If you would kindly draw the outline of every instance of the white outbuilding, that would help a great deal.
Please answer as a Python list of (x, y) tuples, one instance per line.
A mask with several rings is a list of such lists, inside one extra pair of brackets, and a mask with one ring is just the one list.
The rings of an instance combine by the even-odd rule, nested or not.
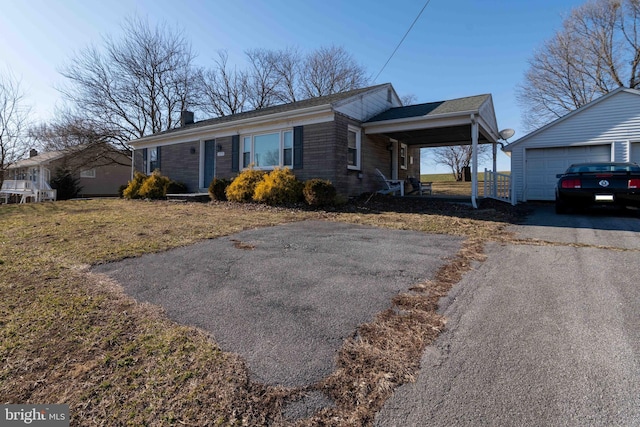
[(571, 164), (584, 162), (607, 161), (633, 162), (640, 163), (640, 91), (627, 88), (619, 88), (552, 122), (508, 145), (504, 149), (511, 158), (511, 177), (515, 198), (519, 202), (539, 200), (554, 200), (555, 196), (556, 175), (565, 171)]

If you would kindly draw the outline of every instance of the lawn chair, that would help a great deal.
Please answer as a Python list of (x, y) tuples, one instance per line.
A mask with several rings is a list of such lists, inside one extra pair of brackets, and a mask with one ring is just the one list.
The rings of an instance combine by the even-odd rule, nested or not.
[(389, 194), (397, 192), (395, 191), (400, 191), (400, 195), (404, 197), (404, 181), (396, 179), (387, 179), (384, 175), (379, 169), (375, 169), (377, 174), (381, 179), (384, 184), (384, 188), (376, 192), (382, 194)]
[(407, 178), (413, 189), (411, 193), (419, 192), (418, 193), (420, 196), (425, 195), (432, 195), (432, 182), (421, 182), (418, 178), (412, 177)]

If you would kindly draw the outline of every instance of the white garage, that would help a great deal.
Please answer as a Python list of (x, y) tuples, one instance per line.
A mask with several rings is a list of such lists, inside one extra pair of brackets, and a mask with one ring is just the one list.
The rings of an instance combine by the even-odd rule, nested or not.
[(554, 200), (555, 194), (556, 175), (565, 171), (570, 164), (597, 161), (634, 161), (640, 163), (640, 91), (626, 88), (620, 88), (523, 137), (505, 147), (504, 151), (511, 157), (511, 177), (517, 201)]
[(553, 200), (555, 197), (554, 188), (557, 180), (556, 175), (565, 171), (571, 164), (595, 161), (610, 161), (611, 155), (611, 146), (604, 145), (551, 148), (530, 149), (526, 151), (525, 172), (527, 179), (527, 184), (525, 188), (526, 196), (526, 200)]

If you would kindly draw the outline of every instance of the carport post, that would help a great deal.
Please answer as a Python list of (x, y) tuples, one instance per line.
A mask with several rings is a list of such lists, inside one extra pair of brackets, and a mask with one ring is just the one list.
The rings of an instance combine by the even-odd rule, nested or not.
[(474, 114), (471, 114), (471, 125), (472, 147), (472, 186), (471, 199), (473, 208), (477, 209), (477, 198), (478, 194), (477, 189), (478, 185), (478, 158), (477, 154), (478, 146), (478, 124)]

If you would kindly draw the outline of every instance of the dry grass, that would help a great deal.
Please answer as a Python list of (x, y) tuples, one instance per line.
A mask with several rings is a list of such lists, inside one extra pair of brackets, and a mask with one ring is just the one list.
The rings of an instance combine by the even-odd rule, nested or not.
[[(503, 235), (504, 225), (511, 220), (510, 213), (491, 208), (481, 211), (459, 208), (444, 208), (416, 201), (397, 207), (393, 198), (375, 198), (370, 203), (353, 205), (342, 211), (329, 213), (224, 203), (201, 204), (108, 200), (75, 201), (0, 207), (0, 403), (70, 403), (74, 425), (287, 425), (280, 412), (284, 403), (303, 392), (251, 383), (241, 358), (221, 351), (206, 333), (171, 322), (158, 308), (134, 302), (106, 278), (88, 273), (86, 265), (154, 252), (248, 229), (313, 218), (470, 236), (462, 250), (440, 271), (433, 282), (416, 285), (411, 292), (396, 297), (389, 310), (379, 314), (373, 323), (361, 326), (356, 337), (346, 341), (339, 358), (339, 369), (317, 386), (336, 399), (336, 408), (324, 410), (311, 419), (297, 421), (303, 425), (367, 425), (394, 387), (415, 377), (422, 351), (444, 326), (444, 320), (434, 312), (438, 300), (481, 255), (483, 239)], [(243, 241), (236, 244), (251, 251)]]

